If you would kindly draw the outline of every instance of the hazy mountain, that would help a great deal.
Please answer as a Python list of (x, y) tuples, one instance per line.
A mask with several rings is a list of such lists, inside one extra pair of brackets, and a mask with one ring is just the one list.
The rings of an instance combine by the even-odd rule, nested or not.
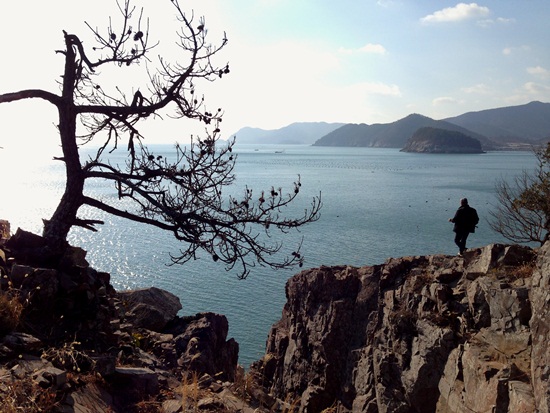
[(312, 144), (321, 137), (344, 125), (344, 123), (307, 122), (301, 123), (294, 123), (282, 128), (274, 130), (267, 130), (256, 128), (246, 127), (241, 129), (236, 133), (230, 136), (236, 136), (236, 144)]
[(246, 127), (241, 129), (236, 133), (237, 143), (270, 144), (312, 144), (316, 146), (354, 146), (403, 148), (408, 140), (419, 128), (429, 127), (458, 132), (481, 141), (483, 150), (508, 149), (529, 149), (531, 144), (550, 139), (550, 103), (532, 102), (527, 104), (466, 113), (462, 115), (441, 120), (435, 120), (419, 114), (413, 114), (391, 123), (383, 124), (356, 124), (313, 122), (295, 123), (276, 130), (268, 130)]
[(391, 147), (402, 148), (416, 131), (420, 128), (425, 127), (429, 127), (459, 132), (463, 134), (477, 139), (487, 148), (491, 148), (495, 145), (486, 137), (449, 122), (435, 120), (428, 117), (417, 114), (413, 114), (394, 122), (386, 124), (375, 124), (371, 125), (363, 124), (347, 124), (329, 133), (314, 143), (314, 146), (347, 146), (370, 147)]
[(500, 142), (520, 141), (521, 142), (546, 140), (550, 138), (550, 103), (544, 103), (536, 101), (524, 105), (505, 107), (474, 112), (469, 112), (459, 116), (443, 119), (447, 121), (486, 136), (493, 140)]

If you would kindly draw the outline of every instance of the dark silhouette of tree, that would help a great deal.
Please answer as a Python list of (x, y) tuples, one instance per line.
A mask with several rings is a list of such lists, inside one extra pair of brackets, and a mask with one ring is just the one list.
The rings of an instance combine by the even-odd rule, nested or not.
[(496, 187), (497, 198), (499, 202), (495, 210), (490, 212), (492, 218), (489, 222), (491, 228), (511, 241), (520, 243), (537, 242), (542, 245), (549, 238), (550, 224), (550, 142), (545, 146), (534, 150), (537, 160), (537, 167), (533, 172), (523, 171), (511, 184), (502, 179), (497, 182)]
[[(177, 0), (171, 0), (181, 29), (176, 33), (180, 59), (185, 59), (185, 64), (160, 57), (155, 65), (148, 55), (158, 44), (150, 44), (149, 21), (143, 18), (143, 10), (137, 10), (126, 0), (117, 4), (121, 15), (121, 26), (116, 30), (110, 21), (104, 32), (86, 23), (96, 41), (96, 46), (89, 50), (77, 35), (64, 32), (64, 49), (56, 52), (64, 57), (64, 67), (59, 94), (37, 89), (24, 90), (0, 95), (0, 103), (37, 98), (53, 104), (58, 110), (58, 128), (63, 156), (56, 159), (64, 162), (66, 171), (66, 187), (58, 206), (50, 219), (44, 221), (43, 235), (49, 252), (60, 252), (67, 246), (66, 238), (72, 226), (80, 226), (93, 231), (103, 221), (80, 218), (77, 213), (82, 206), (89, 206), (114, 215), (169, 231), (184, 245), (172, 258), (173, 263), (184, 263), (196, 257), (197, 250), (202, 249), (230, 269), (236, 266), (242, 270), (241, 277), (245, 277), (255, 264), (281, 268), (303, 263), (300, 246), (281, 258), (282, 244), (270, 237), (274, 230), (286, 233), (318, 219), (321, 206), (320, 196), (313, 198), (311, 206), (296, 217), (289, 218), (283, 214), (300, 192), (299, 176), (289, 194), (283, 194), (279, 188), (272, 188), (257, 195), (247, 188), (241, 197), (222, 197), (223, 188), (234, 183), (234, 140), (223, 145), (219, 140), (223, 110), (208, 111), (204, 100), (195, 89), (198, 81), (213, 81), (229, 74), (229, 64), (216, 66), (212, 59), (227, 43), (225, 35), (218, 46), (206, 42), (205, 19), (184, 13)], [(191, 119), (205, 124), (206, 138), (193, 138), (190, 147), (176, 145), (173, 157), (157, 156), (148, 149), (138, 128), (142, 121), (151, 117), (161, 117), (161, 111), (167, 111), (173, 119)], [(125, 93), (122, 87), (105, 85), (113, 78), (101, 78), (100, 70), (112, 65), (124, 79), (126, 68), (145, 64), (145, 84), (134, 85), (132, 95)], [(86, 180), (104, 179), (112, 183), (120, 199), (131, 200), (132, 207), (124, 207), (87, 195), (84, 189)], [(127, 148), (127, 162), (122, 166), (109, 163), (108, 155), (123, 143)], [(93, 141), (99, 149), (85, 161), (80, 159), (79, 148)]]

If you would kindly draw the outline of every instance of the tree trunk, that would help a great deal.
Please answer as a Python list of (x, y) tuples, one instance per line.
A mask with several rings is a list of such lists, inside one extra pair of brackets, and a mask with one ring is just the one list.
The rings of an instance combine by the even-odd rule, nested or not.
[(76, 138), (76, 124), (77, 112), (74, 100), (75, 90), (78, 86), (80, 69), (75, 50), (70, 37), (66, 35), (65, 40), (66, 44), (65, 67), (63, 81), (62, 101), (58, 104), (59, 124), (59, 130), (66, 171), (66, 184), (64, 193), (57, 208), (49, 221), (45, 221), (43, 235), (47, 242), (48, 246), (54, 250), (58, 250), (66, 245), (66, 238), (76, 219), (78, 210), (82, 204), (84, 184), (84, 174), (81, 166)]

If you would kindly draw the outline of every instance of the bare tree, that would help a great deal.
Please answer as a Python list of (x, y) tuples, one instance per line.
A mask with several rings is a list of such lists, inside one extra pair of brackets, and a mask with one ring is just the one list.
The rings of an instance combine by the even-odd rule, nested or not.
[[(44, 221), (43, 236), (50, 251), (59, 252), (67, 245), (66, 238), (72, 226), (80, 226), (94, 231), (102, 221), (79, 218), (78, 211), (84, 205), (121, 217), (169, 231), (184, 245), (172, 258), (173, 263), (184, 263), (196, 256), (197, 250), (202, 249), (231, 269), (236, 265), (242, 270), (241, 277), (245, 277), (254, 264), (280, 268), (303, 263), (299, 245), (293, 253), (280, 255), (282, 245), (269, 237), (274, 229), (286, 233), (318, 219), (321, 206), (320, 196), (314, 197), (309, 207), (296, 217), (285, 217), (282, 211), (296, 199), (301, 187), (299, 176), (289, 194), (283, 194), (279, 188), (271, 187), (257, 195), (247, 188), (241, 197), (222, 197), (223, 188), (234, 183), (234, 140), (224, 145), (219, 141), (223, 110), (208, 111), (204, 100), (195, 89), (198, 81), (213, 81), (229, 74), (229, 64), (215, 66), (212, 59), (227, 43), (225, 34), (218, 46), (206, 42), (205, 19), (184, 13), (177, 0), (171, 0), (181, 27), (176, 34), (181, 59), (185, 59), (185, 64), (169, 61), (160, 56), (154, 66), (148, 55), (158, 44), (150, 44), (149, 20), (143, 18), (143, 10), (136, 10), (127, 0), (117, 3), (122, 23), (116, 30), (110, 21), (104, 32), (86, 23), (96, 41), (96, 46), (89, 51), (77, 35), (64, 32), (64, 49), (56, 52), (64, 57), (64, 67), (59, 94), (37, 89), (24, 90), (0, 95), (0, 103), (36, 98), (45, 100), (57, 107), (59, 118), (58, 128), (63, 156), (56, 159), (64, 162), (66, 171), (66, 187), (58, 206), (50, 219)], [(143, 143), (143, 137), (138, 128), (141, 120), (161, 116), (162, 110), (177, 119), (191, 119), (205, 124), (206, 138), (193, 138), (190, 147), (176, 145), (174, 155), (169, 159), (154, 154)], [(130, 96), (122, 88), (105, 86), (110, 79), (102, 79), (98, 70), (113, 65), (124, 78), (124, 69), (142, 63), (146, 66), (145, 85), (134, 85)], [(111, 182), (120, 199), (131, 200), (132, 207), (124, 208), (86, 194), (84, 190), (85, 181), (99, 179)], [(123, 142), (127, 147), (126, 165), (112, 165), (107, 156)], [(100, 147), (89, 159), (82, 161), (79, 152), (81, 146), (93, 141)]]
[(496, 185), (498, 204), (495, 210), (490, 212), (492, 218), (489, 222), (491, 228), (511, 241), (520, 243), (537, 242), (542, 245), (549, 238), (550, 224), (550, 142), (544, 147), (534, 150), (537, 160), (537, 166), (534, 172), (523, 171), (513, 182), (509, 183), (503, 179), (499, 180)]

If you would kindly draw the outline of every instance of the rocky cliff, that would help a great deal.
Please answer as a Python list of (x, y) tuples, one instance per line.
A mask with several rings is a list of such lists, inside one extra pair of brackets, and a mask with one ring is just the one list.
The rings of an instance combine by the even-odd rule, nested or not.
[(494, 245), (466, 252), (464, 257), (438, 255), (392, 259), (381, 265), (360, 268), (348, 267), (323, 267), (304, 271), (289, 280), (286, 287), (287, 301), (280, 320), (269, 332), (265, 357), (253, 366), (253, 370), (273, 396), (294, 400), (301, 412), (509, 412), (549, 412), (550, 386), (548, 382), (550, 371), (549, 323), (550, 243), (537, 251), (517, 246)]

